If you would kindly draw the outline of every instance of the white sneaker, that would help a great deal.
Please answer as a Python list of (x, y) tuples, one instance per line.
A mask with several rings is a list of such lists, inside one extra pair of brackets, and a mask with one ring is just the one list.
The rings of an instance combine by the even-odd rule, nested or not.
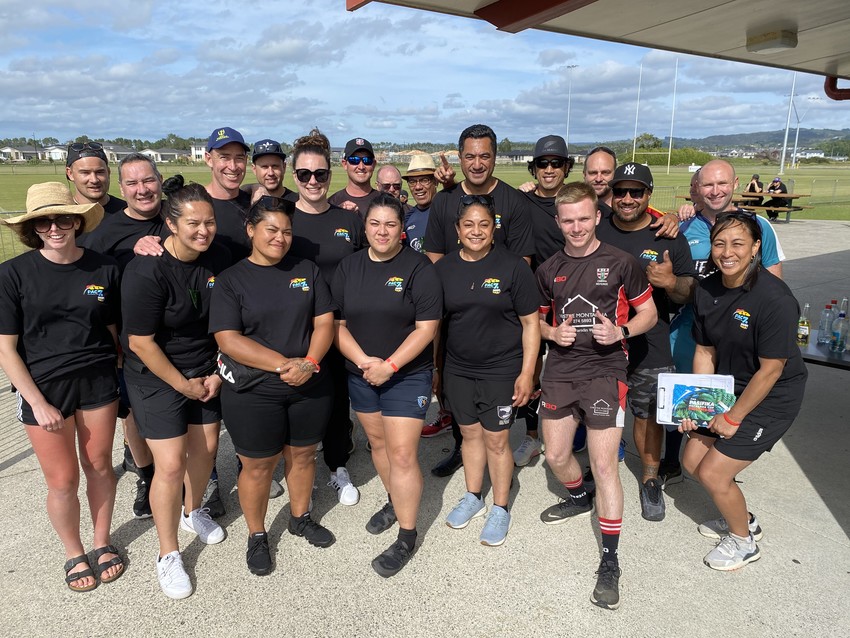
[(158, 580), (163, 593), (170, 598), (175, 599), (185, 599), (193, 593), (193, 588), (190, 580), (184, 568), (181, 555), (178, 551), (173, 551), (157, 560), (156, 565)]
[(521, 443), (513, 453), (515, 465), (521, 467), (525, 466), (535, 457), (540, 455), (543, 449), (543, 445), (541, 441), (530, 436), (526, 435)]
[(210, 517), (208, 508), (200, 508), (190, 512), (188, 516), (185, 515), (185, 511), (181, 509), (180, 525), (181, 529), (190, 532), (195, 533), (204, 544), (216, 544), (222, 542), (226, 536), (225, 532), (221, 526)]
[(340, 504), (348, 506), (356, 505), (359, 502), (360, 494), (358, 490), (352, 483), (347, 469), (343, 467), (339, 467), (336, 472), (332, 472), (328, 484), (336, 490)]

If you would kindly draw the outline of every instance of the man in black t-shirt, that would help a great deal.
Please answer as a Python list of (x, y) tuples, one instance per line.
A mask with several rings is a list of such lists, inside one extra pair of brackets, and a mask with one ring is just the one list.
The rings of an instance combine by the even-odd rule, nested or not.
[[(786, 185), (780, 180), (782, 179), (776, 176), (768, 187), (767, 192), (774, 196), (764, 204), (766, 206), (786, 207), (789, 206), (789, 201), (790, 200), (776, 196), (780, 194), (787, 194), (788, 192)], [(778, 211), (774, 210), (767, 210), (768, 219), (775, 222), (778, 218)]]
[(347, 142), (341, 163), (348, 176), (348, 182), (346, 187), (335, 193), (328, 198), (330, 204), (358, 213), (362, 218), (372, 200), (378, 195), (379, 191), (371, 187), (371, 179), (376, 165), (374, 152), (371, 143), (363, 138), (355, 138)]
[(696, 280), (688, 244), (683, 234), (671, 239), (657, 236), (650, 225), (662, 214), (649, 206), (653, 185), (652, 173), (647, 166), (630, 162), (617, 167), (611, 181), (613, 215), (600, 223), (596, 234), (602, 241), (617, 247), (633, 256), (653, 286), (653, 297), (659, 316), (659, 322), (645, 334), (631, 338), (628, 342), (628, 403), (634, 417), (634, 441), (642, 462), (640, 497), (642, 515), (646, 520), (659, 521), (665, 517), (665, 505), (659, 477), (659, 466), (665, 430), (657, 423), (655, 416), (658, 374), (674, 370), (669, 338), (669, 321), (675, 305), (691, 301)]
[(103, 208), (106, 216), (122, 210), (126, 206), (126, 202), (119, 198), (109, 195), (111, 173), (103, 147), (99, 142), (71, 143), (67, 149), (66, 170), (66, 178), (73, 183), (75, 188), (74, 199), (78, 204), (99, 203)]
[(252, 203), (264, 195), (269, 195), (296, 203), (299, 197), (298, 193), (287, 188), (284, 184), (284, 177), (286, 173), (286, 155), (283, 151), (279, 142), (269, 139), (263, 139), (254, 144), (252, 156), (252, 169), (257, 180), (256, 184), (243, 185), (241, 189), (251, 195)]

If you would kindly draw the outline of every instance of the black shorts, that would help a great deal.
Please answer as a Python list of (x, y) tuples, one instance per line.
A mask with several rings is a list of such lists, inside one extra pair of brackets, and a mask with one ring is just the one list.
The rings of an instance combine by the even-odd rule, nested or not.
[(348, 389), (352, 407), (355, 412), (366, 413), (376, 413), (380, 412), (382, 416), (424, 419), (431, 401), (431, 391), (433, 374), (430, 369), (408, 374), (394, 375), (381, 386), (373, 387), (360, 376), (349, 374), (348, 381)]
[(119, 395), (119, 399), (118, 418), (125, 419), (130, 415), (130, 405), (129, 396), (127, 392), (126, 384), (124, 376), (124, 370), (123, 367), (117, 370), (118, 375)]
[(742, 422), (734, 436), (730, 438), (722, 438), (704, 428), (700, 428), (696, 433), (717, 439), (714, 445), (716, 450), (733, 459), (744, 461), (755, 461), (764, 453), (770, 451), (792, 425), (795, 417), (787, 418), (779, 418), (755, 412), (748, 415)]
[(221, 406), (219, 396), (211, 399), (205, 403), (197, 400), (192, 400), (172, 388), (150, 373), (138, 373), (125, 367), (125, 380), (132, 410), (139, 434), (144, 438), (157, 440), (176, 438), (187, 434), (189, 425), (204, 425), (216, 423), (221, 420)]
[(544, 376), (541, 385), (542, 391), (539, 417), (546, 419), (560, 419), (571, 416), (591, 428), (624, 427), (627, 385), (614, 377), (591, 378), (573, 381), (548, 381)]
[[(108, 365), (77, 371), (70, 376), (37, 383), (37, 387), (49, 404), (57, 408), (65, 419), (74, 415), (76, 411), (92, 410), (110, 404), (118, 399), (118, 381), (115, 367)], [(38, 425), (30, 405), (22, 396), (20, 392), (16, 392), (18, 401), (17, 412), (17, 419), (25, 425)]]
[(627, 397), (630, 410), (634, 416), (643, 419), (654, 418), (656, 413), (658, 386), (658, 377), (660, 373), (668, 373), (675, 372), (673, 365), (656, 368), (639, 368), (629, 373), (627, 377), (628, 393)]
[(460, 426), (471, 425), (479, 422), (485, 430), (496, 432), (509, 430), (515, 419), (517, 409), (512, 407), (514, 387), (514, 380), (476, 379), (444, 371), (443, 384), (443, 392), (446, 409), (451, 412)]
[(235, 392), (225, 383), (222, 388), (221, 399), (225, 424), (237, 453), (250, 458), (267, 458), (280, 453), (285, 446), (304, 447), (315, 445), (323, 439), (331, 413), (333, 400), (333, 388), (330, 375), (323, 375), (318, 381), (303, 392), (284, 383), (276, 377), (271, 377), (245, 392)]

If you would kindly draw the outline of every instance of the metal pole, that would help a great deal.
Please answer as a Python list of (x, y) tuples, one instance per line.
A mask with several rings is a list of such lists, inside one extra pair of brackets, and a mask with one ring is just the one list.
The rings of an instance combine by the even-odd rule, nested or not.
[(677, 88), (678, 68), (678, 56), (676, 62), (674, 80), (674, 85), (671, 115), (671, 122), (668, 151), (667, 174), (670, 174), (671, 157), (673, 144), (673, 135), (675, 112), (675, 108)]
[(796, 106), (794, 106), (794, 114), (797, 122), (796, 129), (794, 145), (792, 154), (791, 167), (792, 169), (796, 168), (797, 162), (797, 156), (798, 144), (800, 128), (800, 124), (802, 119), (799, 115), (796, 109)]
[(635, 124), (633, 142), (633, 150), (632, 161), (635, 162), (636, 150), (636, 143), (638, 126), (639, 106), (641, 89), (642, 77), (642, 62), (640, 65), (639, 80), (636, 105)]
[(570, 125), (571, 111), (571, 89), (572, 83), (573, 69), (578, 67), (580, 65), (568, 65), (569, 73), (568, 103), (567, 123), (566, 128), (566, 145), (569, 150)]
[(794, 93), (795, 89), (797, 72), (795, 71), (793, 75), (791, 94), (789, 98), (789, 102), (786, 125), (782, 150), (781, 153), (780, 164), (778, 172), (778, 175), (783, 175), (787, 148), (793, 102)]

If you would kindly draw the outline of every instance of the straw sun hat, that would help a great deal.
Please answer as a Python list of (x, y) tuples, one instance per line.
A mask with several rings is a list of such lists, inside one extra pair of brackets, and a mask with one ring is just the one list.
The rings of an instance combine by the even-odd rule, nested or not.
[(85, 222), (85, 231), (88, 232), (95, 228), (102, 220), (104, 213), (103, 207), (99, 203), (81, 205), (76, 203), (67, 187), (58, 181), (31, 185), (27, 191), (26, 208), (26, 213), (15, 217), (0, 219), (4, 224), (15, 227), (29, 220), (55, 215), (79, 215), (83, 217)]

